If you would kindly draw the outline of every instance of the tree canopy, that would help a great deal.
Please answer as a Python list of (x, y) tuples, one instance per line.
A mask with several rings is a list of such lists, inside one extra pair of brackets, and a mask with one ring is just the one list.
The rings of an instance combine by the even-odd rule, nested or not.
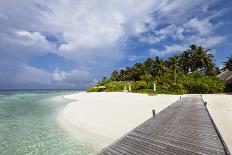
[[(184, 93), (216, 93), (224, 91), (224, 82), (216, 77), (214, 76), (219, 73), (219, 69), (215, 66), (214, 61), (214, 57), (210, 49), (206, 49), (200, 46), (195, 45), (191, 45), (188, 49), (177, 55), (172, 56), (165, 60), (157, 56), (153, 58), (148, 58), (142, 63), (137, 63), (130, 67), (127, 67), (123, 69), (113, 71), (111, 76), (99, 82), (96, 86), (100, 86), (104, 85), (105, 89), (100, 88), (96, 87), (89, 88), (88, 91), (122, 91), (126, 82), (130, 81), (132, 87), (132, 91), (137, 92), (154, 93), (153, 84), (156, 83), (157, 85), (157, 93), (183, 94)], [(232, 70), (231, 63), (232, 65), (232, 57), (231, 55), (225, 63), (224, 62), (226, 68)]]
[(154, 59), (150, 58), (147, 58), (144, 63), (137, 63), (131, 67), (127, 67), (124, 69), (119, 70), (121, 71), (113, 71), (111, 75), (110, 79), (116, 81), (136, 81), (140, 80), (142, 75), (150, 75), (154, 78), (162, 76), (166, 71), (171, 70), (177, 72), (183, 72), (186, 74), (197, 71), (206, 75), (214, 75), (218, 72), (214, 64), (214, 57), (211, 53), (210, 49), (206, 49), (200, 46), (192, 45), (191, 45), (189, 49), (178, 55), (173, 56), (171, 57), (166, 60), (161, 59), (158, 55)]

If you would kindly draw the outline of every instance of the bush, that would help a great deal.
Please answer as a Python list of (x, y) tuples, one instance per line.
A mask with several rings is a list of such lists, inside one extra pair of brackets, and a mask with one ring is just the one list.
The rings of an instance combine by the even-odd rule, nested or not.
[(113, 81), (111, 81), (104, 84), (104, 85), (106, 88), (106, 90), (104, 91), (108, 92), (112, 92), (123, 91), (124, 87), (125, 84), (121, 82)]
[(181, 84), (177, 83), (173, 83), (169, 84), (165, 83), (161, 85), (158, 84), (157, 87), (157, 93), (164, 94), (184, 94), (188, 91), (185, 90)]
[(90, 87), (85, 91), (90, 92), (101, 92), (105, 90), (107, 88), (98, 88), (97, 86), (95, 87)]
[(183, 85), (187, 91), (187, 93), (199, 94), (200, 93), (204, 94), (205, 93), (222, 93), (224, 90), (224, 82), (218, 78), (217, 77), (209, 76), (204, 75), (200, 73), (193, 73), (185, 76), (182, 80)]
[(208, 93), (219, 93), (223, 92), (224, 88), (224, 82), (216, 77), (212, 76), (207, 76), (201, 73), (196, 72), (194, 73), (188, 74), (186, 75), (180, 72), (178, 74), (177, 79), (177, 83), (175, 83), (173, 76), (174, 75), (170, 72), (168, 72), (163, 75), (163, 76), (158, 78), (157, 81), (157, 92), (163, 94), (180, 94), (189, 93), (193, 94)]
[[(101, 91), (110, 92), (114, 92), (123, 91), (125, 85), (128, 85), (125, 83), (116, 81), (106, 80), (105, 81), (97, 84), (96, 87), (91, 87), (87, 89), (87, 92), (103, 92)], [(105, 88), (97, 88), (101, 86), (105, 86)]]
[[(181, 72), (176, 73), (178, 74), (176, 83), (173, 75), (174, 75), (172, 71), (168, 71), (170, 72), (166, 72), (163, 76), (156, 78), (156, 93), (165, 94), (182, 94), (189, 93), (193, 94), (208, 93), (220, 93), (224, 91), (224, 82), (218, 78), (213, 76), (207, 76), (201, 73), (196, 72), (194, 73), (188, 74), (186, 75)], [(91, 87), (86, 90), (89, 92), (95, 91), (94, 92), (104, 91), (108, 92), (123, 91), (126, 84), (128, 87), (131, 83), (133, 93), (134, 92), (141, 93), (154, 93), (153, 88), (153, 81), (154, 79), (150, 80), (146, 79), (146, 82), (145, 80), (137, 81), (130, 83), (114, 81), (108, 80), (110, 79), (105, 79), (96, 85), (96, 87)], [(107, 88), (97, 88), (100, 86), (104, 86)], [(146, 76), (146, 78), (150, 77)]]
[(144, 89), (148, 89), (147, 83), (144, 81), (135, 81), (137, 82), (133, 82), (132, 85), (132, 90), (136, 92), (137, 90)]

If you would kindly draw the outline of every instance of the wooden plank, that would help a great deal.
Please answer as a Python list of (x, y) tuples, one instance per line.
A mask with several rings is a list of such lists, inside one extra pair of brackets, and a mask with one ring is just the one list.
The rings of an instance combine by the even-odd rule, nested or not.
[(101, 151), (99, 154), (116, 155), (124, 154), (127, 155), (148, 155), (152, 154), (175, 155), (201, 155), (205, 154), (214, 155), (228, 155), (227, 149), (225, 152), (225, 145), (218, 134), (218, 132), (215, 128), (215, 125), (212, 121), (201, 97), (196, 96), (194, 97), (183, 97), (157, 114), (121, 138)]

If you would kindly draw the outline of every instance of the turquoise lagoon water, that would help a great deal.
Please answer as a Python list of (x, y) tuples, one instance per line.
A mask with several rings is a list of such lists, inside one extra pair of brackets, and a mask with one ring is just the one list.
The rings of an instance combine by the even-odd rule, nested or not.
[(0, 155), (79, 155), (96, 154), (94, 146), (88, 145), (83, 143), (79, 141), (77, 136), (73, 136), (62, 128), (57, 120), (58, 113), (62, 111), (66, 104), (71, 101), (66, 100), (58, 96), (66, 94), (71, 92), (63, 91), (0, 91)]

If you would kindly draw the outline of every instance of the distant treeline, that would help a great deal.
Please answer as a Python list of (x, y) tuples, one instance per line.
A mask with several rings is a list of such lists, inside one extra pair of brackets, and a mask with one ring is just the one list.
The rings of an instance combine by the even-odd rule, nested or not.
[[(223, 92), (224, 86), (224, 82), (214, 76), (220, 73), (219, 69), (214, 63), (214, 56), (210, 49), (206, 49), (200, 46), (195, 45), (191, 45), (190, 48), (178, 55), (171, 56), (167, 60), (163, 60), (158, 56), (154, 58), (148, 58), (142, 63), (136, 63), (131, 67), (127, 67), (123, 69), (113, 71), (110, 77), (105, 77), (94, 87), (89, 88), (88, 91), (122, 91), (126, 83), (130, 84), (134, 92), (150, 93), (154, 92), (153, 89), (153, 84), (156, 83), (157, 87), (156, 93), (182, 94), (185, 93), (218, 93)], [(223, 70), (227, 69), (232, 70), (232, 57), (231, 55), (225, 63), (224, 61), (224, 66)], [(99, 89), (98, 86), (106, 86)]]

